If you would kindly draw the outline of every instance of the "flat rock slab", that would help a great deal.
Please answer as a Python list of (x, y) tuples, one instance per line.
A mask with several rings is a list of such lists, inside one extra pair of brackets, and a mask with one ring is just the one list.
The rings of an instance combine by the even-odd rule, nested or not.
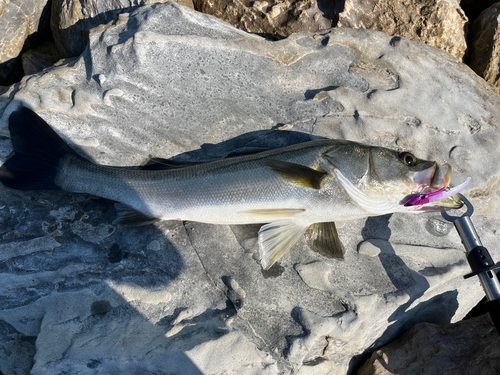
[[(19, 341), (19, 368), (27, 368), (32, 353), (32, 374), (80, 373), (267, 374), (318, 374), (345, 373), (356, 366), (362, 354), (388, 342), (417, 322), (442, 323), (459, 320), (484, 296), (477, 279), (461, 279), (468, 269), (459, 238), (451, 224), (443, 221), (438, 213), (417, 215), (397, 214), (338, 224), (340, 237), (347, 251), (344, 262), (331, 261), (312, 251), (305, 240), (300, 241), (282, 261), (265, 273), (257, 261), (256, 226), (219, 226), (187, 222), (166, 222), (134, 229), (111, 225), (116, 212), (110, 202), (95, 197), (59, 192), (19, 192), (0, 187), (0, 318), (6, 328), (0, 332), (10, 349)], [(367, 30), (337, 29), (317, 34), (302, 33), (274, 43), (242, 32), (220, 21), (172, 3), (144, 7), (91, 31), (90, 45), (80, 57), (36, 75), (28, 76), (0, 97), (0, 160), (6, 160), (12, 150), (7, 127), (8, 116), (22, 103), (30, 106), (81, 153), (101, 164), (140, 165), (153, 156), (196, 162), (224, 157), (237, 150), (276, 147), (320, 137), (340, 138), (415, 152), (419, 157), (453, 164), (455, 185), (470, 175), (473, 179), (467, 194), (476, 206), (475, 224), (484, 244), (498, 261), (497, 232), (500, 222), (500, 182), (498, 117), (500, 110), (500, 97), (471, 70), (433, 47)], [(6, 374), (17, 369), (4, 368), (16, 361), (0, 361), (0, 370)]]

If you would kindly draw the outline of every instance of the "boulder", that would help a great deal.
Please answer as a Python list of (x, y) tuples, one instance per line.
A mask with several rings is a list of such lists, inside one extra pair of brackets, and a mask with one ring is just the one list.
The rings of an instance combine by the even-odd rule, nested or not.
[(485, 10), (498, 1), (495, 0), (461, 0), (460, 3), (461, 8), (463, 9), (469, 19), (471, 23), (475, 21), (475, 19), (479, 16), (481, 12)]
[[(101, 24), (105, 24), (114, 20), (120, 12), (129, 12), (139, 6), (136, 2), (132, 2), (128, 0), (117, 0), (109, 2), (105, 2), (97, 0), (84, 1), (76, 0), (52, 0), (51, 17), (51, 27), (54, 40), (60, 54), (65, 57), (71, 57), (78, 56), (88, 44), (88, 34), (90, 29)], [(148, 4), (167, 1), (148, 0), (139, 2), (141, 6)], [(181, 4), (193, 6), (191, 0), (181, 0)]]
[(0, 37), (0, 85), (9, 85), (20, 80), (23, 75), (21, 60), (21, 54), (28, 49), (33, 42), (37, 42), (44, 25), (48, 25), (49, 19), (49, 4), (48, 0), (12, 0), (12, 1), (0, 1), (0, 30), (2, 30)]
[[(477, 279), (460, 277), (469, 271), (458, 234), (438, 213), (389, 215), (337, 224), (346, 252), (343, 263), (316, 254), (303, 239), (270, 271), (263, 271), (258, 261), (257, 226), (221, 226), (190, 222), (164, 222), (135, 229), (112, 225), (116, 213), (112, 203), (95, 197), (55, 191), (14, 191), (0, 185), (0, 320), (13, 336), (36, 338), (32, 375), (57, 373), (286, 374), (327, 374), (352, 372), (367, 353), (388, 343), (418, 322), (446, 323), (459, 321), (484, 295)], [(138, 166), (155, 156), (184, 161), (202, 161), (225, 157), (231, 153), (286, 145), (320, 137), (345, 139), (412, 152), (426, 159), (452, 163), (454, 185), (473, 177), (466, 194), (477, 208), (473, 221), (484, 244), (498, 261), (497, 230), (500, 224), (500, 168), (498, 161), (500, 97), (474, 72), (444, 52), (427, 45), (373, 31), (342, 28), (316, 33), (297, 33), (277, 42), (248, 34), (214, 18), (170, 2), (141, 7), (89, 32), (89, 47), (81, 55), (23, 79), (0, 96), (0, 162), (6, 160), (12, 151), (7, 124), (9, 115), (21, 104), (30, 106), (79, 152), (100, 164)], [(19, 350), (24, 367), (28, 350)]]
[(37, 337), (29, 337), (22, 334), (4, 321), (0, 321), (0, 373), (5, 375), (18, 374), (28, 374), (34, 362), (34, 356), (36, 352), (35, 341)]
[(394, 2), (390, 0), (347, 0), (344, 5), (344, 9), (339, 15), (338, 27), (364, 28), (382, 31), (393, 36), (400, 36), (414, 40), (420, 41), (445, 50), (462, 62), (467, 49), (466, 30), (468, 20), (460, 5), (460, 0), (407, 0)]
[(471, 29), (470, 44), (471, 53), (470, 54), (470, 67), (479, 75), (496, 88), (500, 94), (500, 58), (498, 52), (500, 48), (500, 1), (493, 5), (481, 13), (479, 17), (475, 20)]
[(471, 374), (494, 375), (500, 373), (500, 353), (498, 345), (498, 333), (494, 327), (488, 314), (479, 317), (453, 324), (439, 325), (424, 323), (417, 324), (396, 341), (375, 351), (370, 358), (360, 369), (356, 374), (361, 375), (389, 375), (396, 374), (401, 375), (434, 374)]
[(54, 43), (48, 41), (41, 44), (35, 48), (29, 50), (22, 54), (22, 63), (24, 74), (29, 75), (39, 72), (46, 68), (51, 68), (61, 57)]
[(193, 0), (195, 9), (204, 13), (215, 16), (229, 23), (242, 30), (264, 36), (273, 39), (280, 39), (286, 37), (295, 32), (306, 31), (318, 31), (331, 28), (337, 6), (334, 2), (311, 0), (280, 0), (258, 1), (245, 0), (241, 1), (227, 0), (220, 1), (200, 0)]

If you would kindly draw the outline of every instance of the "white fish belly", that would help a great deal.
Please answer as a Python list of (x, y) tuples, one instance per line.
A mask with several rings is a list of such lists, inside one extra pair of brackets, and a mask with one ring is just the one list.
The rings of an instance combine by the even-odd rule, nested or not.
[(311, 147), (299, 146), (287, 152), (277, 154), (265, 153), (265, 157), (253, 156), (230, 159), (178, 169), (158, 171), (120, 169), (100, 166), (84, 161), (72, 159), (65, 164), (58, 175), (56, 181), (60, 187), (67, 191), (79, 192), (92, 194), (120, 202), (146, 215), (166, 220), (185, 220), (219, 224), (238, 224), (263, 223), (281, 220), (289, 220), (293, 215), (293, 220), (308, 223), (353, 219), (368, 215), (354, 203), (332, 175), (328, 175), (322, 182), (320, 190), (302, 186), (285, 180), (263, 163), (267, 159), (281, 160), (314, 168), (319, 165), (322, 153), (332, 144), (323, 142), (318, 146)]
[(313, 189), (295, 185), (285, 181), (278, 177), (271, 171), (261, 174), (262, 181), (253, 184), (241, 181), (237, 181), (221, 186), (214, 185), (217, 178), (205, 178), (205, 182), (193, 183), (180, 189), (176, 189), (170, 194), (164, 194), (152, 200), (144, 199), (150, 205), (149, 209), (155, 213), (155, 217), (159, 217), (163, 220), (182, 220), (195, 221), (216, 224), (244, 224), (273, 222), (280, 220), (289, 220), (306, 225), (319, 222), (351, 220), (367, 216), (367, 213), (354, 203), (332, 177), (325, 178), (321, 189)]

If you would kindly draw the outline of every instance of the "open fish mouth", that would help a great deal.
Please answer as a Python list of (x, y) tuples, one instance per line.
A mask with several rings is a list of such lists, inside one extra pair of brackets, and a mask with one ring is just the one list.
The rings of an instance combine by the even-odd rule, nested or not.
[(416, 172), (413, 176), (413, 180), (417, 186), (417, 191), (405, 197), (400, 203), (406, 207), (411, 207), (418, 210), (428, 210), (437, 209), (443, 207), (456, 209), (462, 207), (464, 204), (458, 194), (467, 187), (471, 179), (469, 176), (463, 183), (455, 187), (448, 187), (451, 180), (451, 166), (446, 163), (441, 166), (435, 165), (420, 172)]

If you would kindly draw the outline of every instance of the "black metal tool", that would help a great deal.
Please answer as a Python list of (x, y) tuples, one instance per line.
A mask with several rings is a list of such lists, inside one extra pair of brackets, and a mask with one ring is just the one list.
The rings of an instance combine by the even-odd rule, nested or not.
[(458, 194), (468, 209), (462, 216), (451, 216), (443, 208), (440, 213), (444, 219), (453, 223), (459, 235), (466, 250), (466, 256), (472, 272), (463, 277), (468, 278), (474, 276), (478, 276), (485, 293), (488, 301), (486, 303), (489, 313), (498, 333), (500, 334), (500, 283), (495, 270), (500, 268), (500, 263), (494, 263), (487, 249), (483, 246), (471, 220), (474, 209), (471, 203), (462, 194)]

